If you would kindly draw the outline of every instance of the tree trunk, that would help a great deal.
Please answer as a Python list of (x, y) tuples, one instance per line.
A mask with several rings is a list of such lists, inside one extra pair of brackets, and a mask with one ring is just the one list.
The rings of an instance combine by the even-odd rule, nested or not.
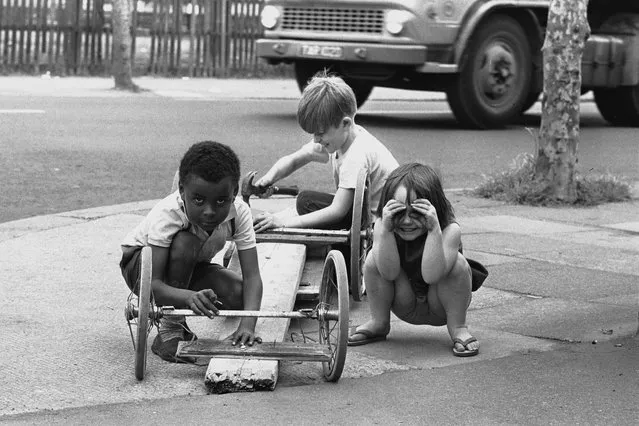
[(570, 203), (576, 200), (575, 166), (577, 162), (577, 148), (579, 136), (581, 81), (581, 58), (590, 30), (587, 19), (587, 0), (551, 0), (545, 39), (542, 49), (543, 53), (543, 69), (544, 81), (542, 103), (542, 115), (534, 178), (546, 188), (548, 198)]
[(131, 0), (113, 0), (112, 18), (113, 34), (113, 61), (112, 72), (114, 79), (116, 89), (123, 90), (138, 91), (139, 89), (137, 85), (133, 83), (132, 78), (131, 51), (132, 40), (131, 35), (131, 23), (132, 11)]

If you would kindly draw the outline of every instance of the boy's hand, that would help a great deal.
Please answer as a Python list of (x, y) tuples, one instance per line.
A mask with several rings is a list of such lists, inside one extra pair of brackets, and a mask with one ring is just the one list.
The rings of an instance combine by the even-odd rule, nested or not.
[(254, 342), (258, 343), (262, 343), (262, 338), (255, 336), (254, 330), (251, 328), (241, 324), (231, 338), (232, 342), (234, 346), (239, 343), (241, 348), (246, 345), (253, 346)]
[(205, 289), (193, 293), (189, 298), (187, 303), (189, 307), (194, 313), (212, 318), (218, 314), (218, 309), (215, 304), (222, 305), (217, 299), (217, 296), (212, 289)]
[(264, 176), (260, 178), (257, 181), (253, 182), (253, 185), (257, 187), (264, 188), (272, 185), (272, 183), (269, 179), (268, 181)]
[(271, 228), (275, 228), (284, 226), (284, 223), (280, 219), (269, 213), (263, 212), (265, 213), (261, 213), (254, 218), (254, 231), (257, 233), (262, 232)]
[(434, 206), (426, 199), (415, 199), (411, 205), (411, 207), (425, 218), (425, 226), (428, 231), (432, 231), (436, 228), (440, 226), (437, 215), (437, 212)]
[(395, 227), (394, 221), (399, 213), (406, 210), (406, 205), (394, 199), (390, 199), (386, 204), (383, 209), (382, 214), (382, 225), (387, 232), (393, 232)]

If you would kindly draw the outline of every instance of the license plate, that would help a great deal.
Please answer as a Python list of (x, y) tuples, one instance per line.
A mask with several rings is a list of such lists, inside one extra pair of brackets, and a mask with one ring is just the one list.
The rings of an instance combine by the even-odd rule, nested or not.
[(332, 58), (332, 59), (341, 58), (343, 55), (343, 51), (342, 47), (336, 46), (307, 45), (302, 45), (300, 52), (301, 56), (309, 57), (313, 57)]

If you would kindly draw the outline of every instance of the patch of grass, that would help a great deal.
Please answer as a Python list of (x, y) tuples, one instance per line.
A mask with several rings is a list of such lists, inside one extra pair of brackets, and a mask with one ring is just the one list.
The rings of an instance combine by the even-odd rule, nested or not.
[(513, 203), (539, 206), (565, 204), (592, 206), (610, 202), (628, 201), (631, 197), (631, 184), (622, 178), (611, 174), (585, 175), (576, 174), (576, 181), (577, 199), (572, 203), (564, 202), (550, 197), (545, 185), (535, 179), (534, 171), (535, 167), (535, 157), (529, 153), (522, 153), (515, 158), (507, 170), (484, 176), (484, 182), (472, 191), (475, 196)]

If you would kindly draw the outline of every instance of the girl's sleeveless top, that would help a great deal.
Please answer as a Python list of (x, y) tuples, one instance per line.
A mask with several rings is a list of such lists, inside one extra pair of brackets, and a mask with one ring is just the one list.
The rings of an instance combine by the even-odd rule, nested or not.
[[(407, 275), (411, 284), (415, 287), (424, 287), (426, 290), (428, 285), (423, 279), (421, 272), (421, 262), (423, 254), (424, 246), (427, 236), (427, 232), (425, 234), (412, 241), (406, 241), (395, 235), (396, 242), (400, 261), (400, 265), (402, 269)], [(463, 254), (463, 250), (461, 242), (460, 243), (459, 252)]]

